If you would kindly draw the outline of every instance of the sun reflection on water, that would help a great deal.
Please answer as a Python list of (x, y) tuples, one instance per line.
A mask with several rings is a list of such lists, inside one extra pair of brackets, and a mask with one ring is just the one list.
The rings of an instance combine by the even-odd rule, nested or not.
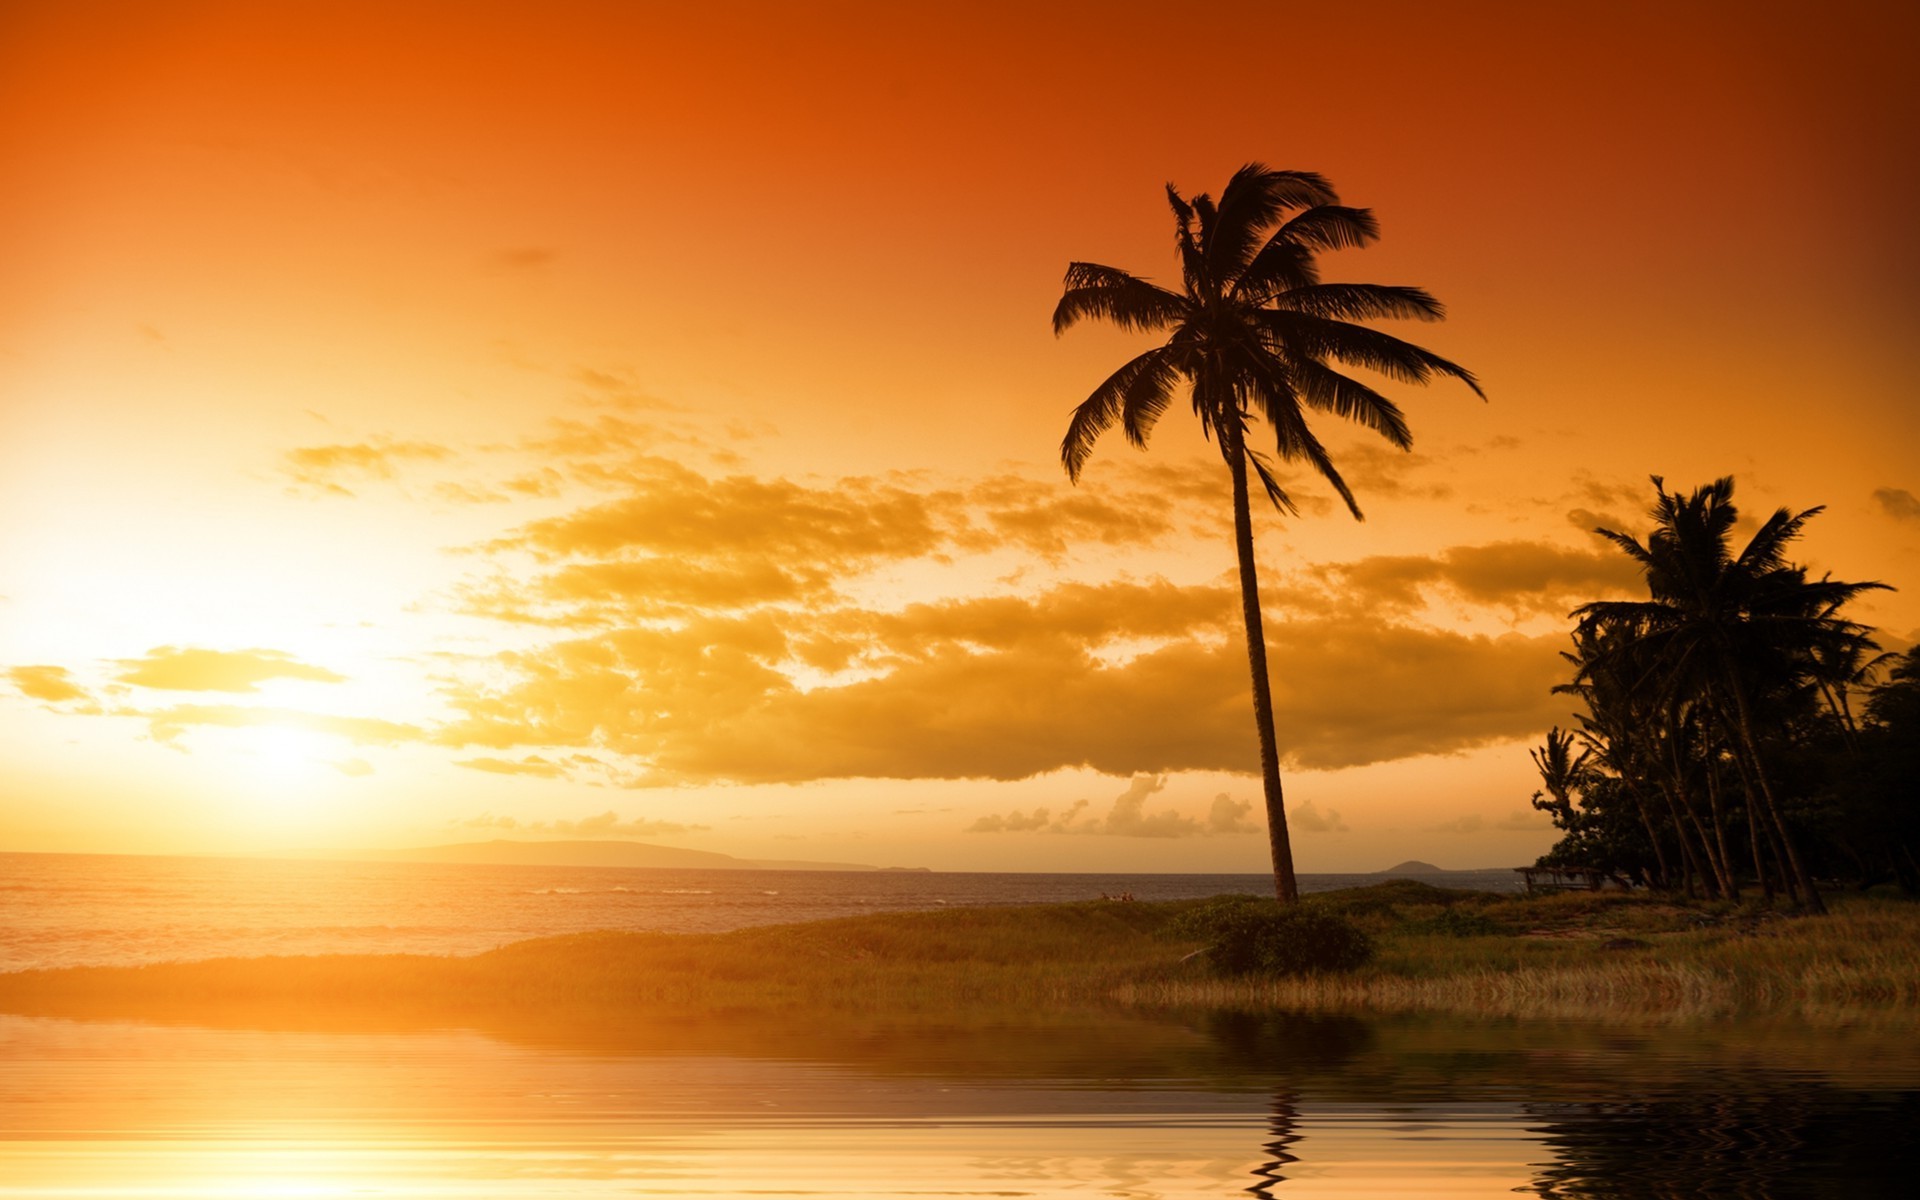
[[(1651, 1196), (1672, 1185), (1738, 1182), (1737, 1194), (1764, 1197), (1813, 1171), (1849, 1178), (1862, 1196), (1899, 1169), (1886, 1140), (1920, 1114), (1911, 1074), (1867, 1073), (1851, 1092), (1813, 1072), (1698, 1063), (1628, 1038), (1618, 1054), (1579, 1045), (1580, 1032), (1378, 1025), (1310, 1017), (1187, 1024), (1088, 1014), (1085, 1025), (962, 1031), (873, 1025), (848, 1042), (792, 1025), (774, 1050), (739, 1021), (673, 1029), (359, 1032), (203, 1028), (0, 1016), (0, 1197), (558, 1198), (563, 1196), (1102, 1197), (1142, 1200), (1348, 1197)], [(1625, 1069), (1611, 1102), (1580, 1099)], [(1760, 1149), (1727, 1158), (1735, 1136)]]

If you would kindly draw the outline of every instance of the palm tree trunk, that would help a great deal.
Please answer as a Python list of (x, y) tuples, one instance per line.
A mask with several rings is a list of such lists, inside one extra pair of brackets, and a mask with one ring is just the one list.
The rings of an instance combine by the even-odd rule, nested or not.
[(1254, 556), (1246, 460), (1239, 434), (1222, 429), (1221, 445), (1232, 479), (1235, 536), (1245, 626), (1271, 855), (1277, 898), (1283, 903), (1297, 902), (1298, 895), (1278, 761), (1271, 692)]
[(1796, 845), (1783, 821), (1751, 727), (1751, 716), (1744, 691), (1737, 684), (1729, 689), (1733, 694), (1741, 739), (1750, 759), (1769, 818), (1783, 847), (1792, 878), (1804, 894), (1806, 906), (1814, 912), (1825, 914), (1826, 908), (1803, 863)]
[(1667, 795), (1675, 808), (1676, 823), (1683, 819), (1691, 825), (1707, 868), (1702, 873), (1703, 884), (1710, 897), (1724, 896), (1727, 888), (1727, 870), (1716, 857), (1713, 843), (1699, 819), (1686, 779), (1686, 773), (1679, 754), (1680, 724), (1670, 710), (1666, 715), (1667, 729), (1664, 741), (1667, 752), (1667, 771), (1672, 783)]
[(1672, 886), (1672, 873), (1668, 865), (1666, 854), (1653, 820), (1651, 803), (1640, 787), (1631, 778), (1621, 776), (1633, 797), (1655, 857), (1659, 879), (1659, 890), (1670, 890)]
[(1689, 899), (1694, 897), (1694, 880), (1697, 875), (1706, 887), (1711, 888), (1709, 873), (1701, 868), (1684, 820), (1670, 786), (1666, 782), (1656, 780), (1657, 787), (1666, 802), (1681, 852), (1682, 864), (1682, 891)]
[(1717, 845), (1718, 858), (1722, 871), (1722, 886), (1727, 899), (1737, 901), (1741, 898), (1733, 861), (1727, 842), (1726, 825), (1721, 798), (1718, 763), (1709, 758), (1706, 772), (1712, 825)]

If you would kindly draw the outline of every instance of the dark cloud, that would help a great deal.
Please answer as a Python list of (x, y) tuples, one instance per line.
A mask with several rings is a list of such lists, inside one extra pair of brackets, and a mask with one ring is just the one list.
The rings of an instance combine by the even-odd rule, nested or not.
[(1909, 490), (1883, 487), (1875, 490), (1871, 496), (1886, 515), (1903, 520), (1920, 520), (1920, 500)]
[(1426, 585), (1439, 585), (1473, 603), (1528, 612), (1563, 612), (1579, 603), (1609, 595), (1632, 594), (1640, 585), (1640, 570), (1631, 559), (1615, 550), (1577, 551), (1537, 542), (1511, 541), (1474, 546), (1454, 546), (1432, 556), (1378, 556), (1327, 568), (1348, 586), (1367, 592), (1374, 601), (1406, 609), (1419, 604)]
[(282, 651), (259, 648), (231, 651), (163, 646), (149, 650), (142, 659), (118, 660), (118, 682), (159, 690), (255, 693), (262, 682), (279, 678), (331, 683), (344, 682), (345, 676), (302, 661)]

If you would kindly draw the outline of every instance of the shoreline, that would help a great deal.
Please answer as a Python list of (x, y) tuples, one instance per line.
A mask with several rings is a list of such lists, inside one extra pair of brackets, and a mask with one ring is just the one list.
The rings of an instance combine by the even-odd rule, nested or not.
[(1379, 949), (1373, 962), (1354, 971), (1286, 978), (1217, 978), (1167, 926), (1203, 901), (1073, 903), (893, 912), (703, 934), (584, 933), (534, 939), (463, 957), (424, 954), (272, 956), (114, 967), (71, 967), (0, 973), (0, 1012), (37, 1016), (226, 1021), (335, 1016), (466, 1023), (545, 1012), (583, 1019), (724, 1009), (962, 1015), (1085, 1009), (1425, 1013), (1475, 1017), (1682, 1021), (1748, 1016), (1792, 1016), (1824, 1022), (1864, 1019), (1907, 1020), (1920, 1013), (1920, 903), (1843, 895), (1827, 918), (1634, 894), (1587, 893), (1528, 898), (1458, 891), (1402, 880), (1311, 896), (1305, 903), (1336, 913), (1369, 933)]

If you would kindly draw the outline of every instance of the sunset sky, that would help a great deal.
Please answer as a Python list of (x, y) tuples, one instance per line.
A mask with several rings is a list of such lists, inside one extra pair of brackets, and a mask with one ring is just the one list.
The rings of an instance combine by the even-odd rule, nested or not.
[(1558, 720), (1569, 608), (1638, 583), (1593, 525), (1644, 532), (1653, 473), (1682, 488), (1732, 473), (1746, 513), (1827, 505), (1800, 548), (1814, 571), (1890, 583), (1854, 610), (1895, 650), (1920, 640), (1920, 228), (1916, 9), (1890, 4), (1049, 4), (129, 3), (11, 0), (0, 23), (0, 849), (183, 852), (402, 846), (509, 837), (625, 837), (726, 853), (984, 870), (1265, 870), (1225, 468), (1178, 406), (1142, 454), (1114, 435), (1074, 487), (1056, 459), (1070, 408), (1151, 337), (1048, 324), (1068, 261), (1090, 260), (1177, 282), (1164, 185), (1215, 193), (1244, 161), (1322, 172), (1383, 225), (1379, 245), (1326, 258), (1328, 278), (1423, 285), (1449, 305), (1447, 323), (1398, 331), (1476, 371), (1488, 402), (1457, 385), (1389, 389), (1411, 416), (1415, 452), (1322, 423), (1369, 519), (1357, 524), (1305, 477), (1300, 516), (1255, 515), (1298, 867), (1370, 871), (1413, 856), (1454, 868), (1526, 863), (1552, 843), (1526, 752)]

